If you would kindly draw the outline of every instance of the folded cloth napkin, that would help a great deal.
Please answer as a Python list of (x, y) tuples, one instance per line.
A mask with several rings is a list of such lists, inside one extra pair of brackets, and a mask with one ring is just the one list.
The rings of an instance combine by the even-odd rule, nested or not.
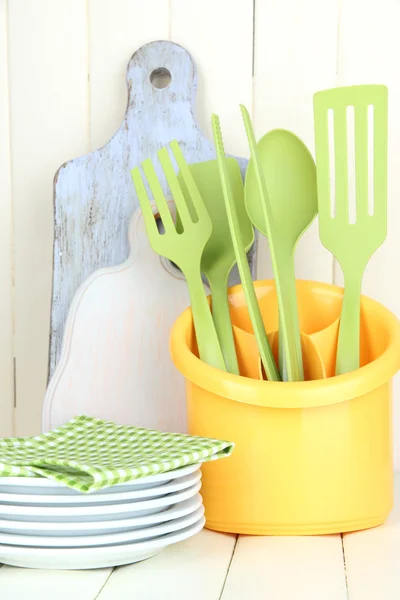
[(231, 442), (176, 433), (170, 433), (129, 426), (122, 426), (111, 422), (85, 416), (77, 416), (63, 426), (38, 436), (22, 438), (8, 438), (0, 440), (0, 477), (12, 476), (27, 477), (36, 475), (55, 480), (69, 487), (82, 492), (89, 492), (105, 488), (115, 484), (130, 481), (146, 476), (169, 471), (188, 465), (216, 459), (230, 455), (235, 445)]

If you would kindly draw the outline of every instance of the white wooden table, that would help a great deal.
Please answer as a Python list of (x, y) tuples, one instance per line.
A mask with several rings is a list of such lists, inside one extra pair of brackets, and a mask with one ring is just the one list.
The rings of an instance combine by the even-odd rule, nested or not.
[(373, 530), (343, 535), (304, 537), (258, 537), (221, 534), (205, 530), (190, 540), (171, 547), (152, 559), (126, 567), (88, 571), (46, 571), (22, 569), (5, 566), (0, 567), (0, 600), (219, 600), (398, 600), (400, 596), (400, 472), (396, 477), (396, 498), (395, 507), (386, 524)]

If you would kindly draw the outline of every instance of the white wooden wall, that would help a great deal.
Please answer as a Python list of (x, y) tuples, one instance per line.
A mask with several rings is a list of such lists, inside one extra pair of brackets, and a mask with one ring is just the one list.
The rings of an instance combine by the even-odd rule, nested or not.
[[(370, 263), (364, 282), (364, 291), (386, 304), (400, 316), (400, 287), (397, 270), (400, 259), (400, 167), (400, 115), (399, 38), (400, 8), (399, 0), (190, 0), (0, 0), (0, 410), (0, 435), (26, 435), (38, 432), (47, 375), (53, 232), (52, 181), (55, 172), (62, 162), (101, 146), (112, 136), (122, 119), (126, 104), (125, 69), (131, 55), (143, 43), (164, 38), (182, 44), (194, 57), (199, 71), (198, 120), (209, 135), (211, 110), (220, 114), (228, 151), (240, 155), (248, 154), (238, 103), (243, 102), (251, 111), (258, 136), (275, 127), (290, 128), (313, 149), (312, 94), (319, 89), (354, 83), (386, 83), (390, 90), (389, 238)], [(297, 255), (297, 276), (341, 283), (341, 274), (328, 253), (321, 248), (315, 225), (301, 242)], [(270, 270), (265, 243), (259, 251), (259, 277), (269, 276)], [(400, 410), (394, 410), (397, 466), (400, 467)], [(396, 392), (396, 404), (400, 404), (400, 385)]]

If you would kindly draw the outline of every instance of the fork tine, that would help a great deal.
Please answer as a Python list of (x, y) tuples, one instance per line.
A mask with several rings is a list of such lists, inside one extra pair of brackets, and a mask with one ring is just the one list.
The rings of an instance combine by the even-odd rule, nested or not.
[(182, 223), (183, 229), (192, 221), (185, 197), (182, 191), (176, 174), (173, 167), (167, 148), (165, 147), (158, 151), (158, 157), (162, 167), (173, 197)]
[(139, 200), (149, 238), (159, 234), (156, 222), (144, 184), (138, 167), (131, 170), (131, 175), (134, 186)]
[(348, 173), (347, 140), (347, 122), (346, 107), (340, 109), (336, 109), (334, 113), (334, 148), (335, 170), (335, 186), (336, 204), (335, 217), (341, 220), (348, 221)]
[(165, 197), (160, 184), (151, 159), (147, 159), (142, 162), (142, 167), (147, 179), (155, 201), (166, 233), (176, 232), (175, 225)]
[(199, 220), (209, 214), (208, 213), (200, 193), (197, 187), (188, 165), (184, 157), (181, 149), (177, 141), (175, 140), (169, 144), (182, 176), (187, 188)]

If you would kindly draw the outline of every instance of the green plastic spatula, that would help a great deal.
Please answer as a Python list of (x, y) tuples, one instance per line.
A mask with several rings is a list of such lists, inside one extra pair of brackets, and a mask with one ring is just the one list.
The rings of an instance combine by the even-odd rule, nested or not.
[[(231, 180), (228, 173), (219, 119), (217, 115), (212, 114), (212, 125), (218, 163), (227, 215), (241, 281), (254, 333), (257, 343), (261, 359), (267, 378), (271, 381), (279, 381), (280, 377), (275, 362), (265, 329), (253, 284), (250, 269), (248, 264), (237, 211), (232, 190)], [(236, 162), (238, 175), (237, 179), (242, 186), (239, 166)]]
[(360, 298), (363, 273), (371, 256), (387, 237), (387, 144), (388, 126), (387, 122), (388, 102), (387, 88), (382, 85), (361, 85), (333, 89), (320, 92), (314, 95), (314, 114), (320, 237), (324, 246), (330, 250), (341, 266), (344, 278), (344, 292), (340, 322), (336, 364), (336, 375), (356, 370), (360, 364)]
[[(201, 270), (206, 276), (211, 290), (212, 300), (212, 315), (228, 372), (239, 375), (239, 370), (230, 316), (227, 289), (229, 275), (236, 261), (235, 253), (230, 233), (217, 160), (213, 160), (188, 165), (212, 222), (212, 232), (203, 252), (201, 262)], [(245, 251), (249, 250), (254, 240), (254, 231), (246, 211), (244, 203), (243, 184), (237, 162), (234, 158), (226, 158), (227, 175), (231, 183), (233, 199), (238, 215), (241, 233)], [(178, 176), (183, 193), (187, 196), (187, 190), (181, 172)], [(180, 228), (179, 217), (179, 212), (177, 218), (177, 228)], [(189, 205), (190, 200), (188, 196), (187, 200)]]
[[(251, 159), (246, 177), (245, 186), (245, 202), (250, 219), (256, 228), (267, 233), (269, 244), (277, 294), (279, 314), (280, 340), (283, 346), (287, 376), (288, 381), (301, 381), (303, 377), (301, 358), (301, 348), (297, 349), (294, 325), (291, 316), (291, 309), (292, 305), (287, 286), (287, 273), (283, 270), (285, 263), (285, 249), (279, 234), (279, 230), (275, 226), (266, 182), (250, 117), (246, 108), (241, 104), (241, 109), (251, 154)], [(286, 175), (290, 178), (290, 172)], [(251, 180), (254, 179), (254, 186)]]

